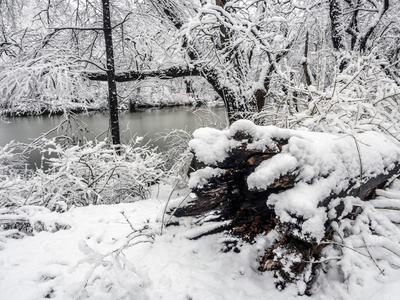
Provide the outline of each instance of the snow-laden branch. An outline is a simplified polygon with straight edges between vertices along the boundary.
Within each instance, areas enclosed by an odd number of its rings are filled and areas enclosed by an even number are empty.
[[[104,29],[101,27],[85,27],[71,26],[68,26],[64,27],[58,27],[48,28],[55,31],[68,30],[73,30],[86,31],[84,30],[93,31],[99,31]]]
[[[116,82],[125,82],[145,79],[150,78],[168,79],[184,77],[189,76],[200,76],[202,75],[199,67],[195,66],[173,66],[169,68],[160,69],[154,70],[147,70],[141,71],[135,70],[131,70],[119,72],[116,73]],[[106,72],[95,72],[87,71],[82,74],[88,79],[96,81],[107,81],[107,76]]]
[[[389,8],[389,0],[384,0],[380,8],[379,7],[379,11],[373,19],[372,19],[364,33],[359,37],[360,43],[360,47],[362,51],[365,51],[367,41],[379,23],[386,12]],[[373,3],[376,8],[378,4],[374,1],[368,1],[372,3]]]

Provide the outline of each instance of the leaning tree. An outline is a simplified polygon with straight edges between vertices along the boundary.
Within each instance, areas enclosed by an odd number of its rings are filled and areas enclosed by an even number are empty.
[[[286,15],[278,10],[279,6],[260,2],[249,1],[234,3],[226,1],[216,1],[215,4],[203,2],[199,3],[192,1],[181,4],[173,1],[155,1],[150,1],[151,8],[159,17],[163,18],[162,25],[168,27],[174,42],[171,46],[174,50],[174,55],[180,58],[176,64],[176,57],[166,67],[160,66],[152,69],[142,70],[133,69],[117,73],[116,80],[120,82],[133,81],[150,77],[156,77],[169,79],[186,76],[200,76],[206,79],[224,102],[230,121],[236,120],[241,112],[255,112],[262,109],[271,83],[271,76],[276,70],[276,65],[288,54],[298,38],[300,21],[293,26],[287,26],[289,20]],[[105,74],[99,71],[86,72],[87,79],[95,80],[106,80]]]

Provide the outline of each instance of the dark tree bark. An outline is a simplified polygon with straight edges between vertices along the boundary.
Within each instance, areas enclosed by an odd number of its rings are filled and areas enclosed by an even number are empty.
[[[342,38],[343,33],[342,32],[341,28],[343,24],[341,18],[341,9],[340,5],[339,0],[329,0],[329,13],[331,25],[331,37],[333,46],[335,50],[340,51],[345,49]]]
[[[343,42],[343,37],[344,31],[342,30],[343,24],[341,7],[339,1],[340,0],[329,0],[329,12],[331,27],[331,36],[333,47],[336,51],[345,51],[345,46]],[[339,71],[342,72],[346,68],[348,63],[344,58],[339,66]]]
[[[358,1],[354,4],[351,2],[349,2],[353,11],[351,21],[349,26],[346,31],[347,33],[351,35],[351,50],[354,50],[357,44],[358,34],[359,34],[358,21],[359,14],[360,10],[359,11],[360,3],[361,5],[360,0],[356,0]]]
[[[308,31],[306,35],[305,46],[304,54],[303,69],[307,85],[308,86],[312,85],[311,84],[311,79],[308,70],[308,56],[309,38],[309,34]]]
[[[189,94],[194,94],[193,83],[193,81],[189,79],[190,80],[185,80],[186,89],[186,93]]]
[[[110,10],[109,0],[102,0],[103,10],[103,22],[105,42],[106,49],[107,67],[107,74],[108,88],[109,92],[108,99],[110,119],[110,128],[111,132],[112,142],[116,147],[117,153],[121,152],[120,151],[119,146],[121,144],[120,137],[119,121],[118,112],[118,104],[116,84],[115,69],[113,48],[112,33]]]
[[[194,65],[190,66],[184,65],[186,66],[174,66],[169,68],[163,69],[140,71],[133,70],[125,72],[115,72],[115,82],[126,82],[138,80],[142,80],[150,78],[154,78],[167,79],[178,78],[192,76],[203,76],[200,65]],[[107,81],[108,79],[107,74],[102,72],[85,72],[84,76],[90,80],[101,81]]]

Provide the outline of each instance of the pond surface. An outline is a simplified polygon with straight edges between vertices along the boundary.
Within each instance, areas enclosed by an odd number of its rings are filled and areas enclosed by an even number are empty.
[[[220,107],[216,108],[195,110],[191,107],[173,107],[175,108],[152,109],[136,112],[132,112],[124,111],[119,114],[120,122],[121,138],[123,143],[127,143],[134,136],[144,136],[144,143],[156,137],[162,132],[167,132],[173,129],[185,129],[189,132],[193,132],[197,128],[206,126],[223,128],[227,125],[225,109]],[[63,116],[34,116],[30,117],[25,117],[11,118],[7,124],[0,123],[0,148],[13,140],[24,143],[30,143],[36,138],[58,126],[64,120]],[[109,124],[108,112],[101,113],[97,113],[83,114],[76,115],[76,119],[82,122],[90,132],[85,134],[86,139],[93,139],[96,135],[101,140],[107,137],[107,131]],[[33,154],[30,158],[30,166],[40,162],[40,158],[39,154]],[[151,143],[155,146],[157,146],[162,150],[165,146],[163,140],[159,140]],[[65,125],[50,136],[62,135],[67,126]],[[76,129],[76,123],[72,122],[75,131]]]

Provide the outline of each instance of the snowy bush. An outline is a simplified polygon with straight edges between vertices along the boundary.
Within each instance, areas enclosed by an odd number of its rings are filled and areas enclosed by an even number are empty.
[[[77,145],[70,147],[65,147],[57,143],[55,139],[46,141],[45,147],[49,149],[49,153],[54,153],[58,156],[50,159],[50,170],[45,172],[39,170],[38,177],[40,188],[36,191],[38,197],[42,198],[42,204],[52,209],[64,209],[73,205],[78,206],[93,204],[107,204],[133,201],[146,198],[149,192],[150,186],[162,178],[164,173],[160,154],[146,146],[137,146],[141,139],[137,138],[131,145],[121,145],[122,154],[118,155],[112,147],[105,142],[88,142],[83,145]]]
[[[29,196],[33,188],[31,178],[34,176],[32,170],[28,170],[26,167],[26,161],[21,153],[21,149],[22,145],[12,142],[0,148],[0,208],[5,207],[11,208],[14,207],[18,207],[25,204],[29,204]]]
[[[167,150],[163,154],[164,161],[166,166],[169,170],[169,174],[171,179],[177,184],[182,187],[187,185],[188,178],[188,174],[193,156],[189,149],[188,144],[192,137],[191,133],[186,130],[180,129],[175,129],[164,133],[160,133],[157,139],[162,140],[166,145]]]
[[[0,70],[0,83],[3,88],[0,91],[0,106],[1,110],[0,114],[42,114],[44,111],[53,112],[88,109],[99,109],[104,108],[105,100],[104,94],[106,94],[103,89],[104,85],[91,83],[84,79],[79,71],[73,69],[82,61],[67,50],[51,50],[38,56],[36,52],[30,53],[28,52],[21,56],[19,60],[3,64]]]
[[[60,217],[50,216],[50,211],[46,208],[39,206],[41,203],[41,199],[34,195],[39,185],[34,173],[26,168],[26,161],[23,155],[23,145],[12,142],[0,148],[0,250],[6,237],[18,238],[27,235],[44,230],[51,231],[56,231],[67,226],[66,224],[61,224]],[[37,218],[37,215],[46,216],[44,219]]]
[[[68,223],[61,221],[59,216],[52,214],[51,210],[62,212],[73,206],[82,206],[92,204],[110,204],[133,201],[146,198],[149,194],[150,186],[161,179],[166,174],[163,170],[163,161],[160,154],[146,146],[139,146],[140,138],[130,144],[121,146],[122,155],[117,155],[112,147],[105,142],[88,142],[83,145],[72,145],[60,139],[49,140],[44,138],[40,141],[36,141],[35,149],[47,149],[54,155],[50,159],[50,169],[46,171],[40,169],[35,172],[28,172],[23,168],[24,162],[23,156],[15,152],[21,145],[11,143],[0,149],[0,249],[5,237],[17,238],[45,230],[53,232],[69,227]],[[43,220],[36,216],[46,216]]]
[[[354,134],[359,132],[376,131],[400,139],[400,108],[399,104],[400,88],[385,72],[386,62],[377,58],[374,54],[362,57],[355,57],[349,61],[349,57],[344,57],[336,63],[338,67],[343,59],[348,60],[348,66],[340,73],[337,66],[334,73],[328,76],[321,71],[316,76],[316,82],[310,86],[304,85],[301,81],[295,82],[290,79],[290,70],[282,70],[275,78],[275,83],[280,82],[279,87],[272,92],[271,97],[275,102],[268,103],[262,112],[247,117],[261,125],[273,125],[286,128],[307,128],[313,131]],[[317,83],[326,81],[332,82],[325,87]],[[287,88],[285,93],[280,88],[283,84]]]
[[[82,145],[72,145],[61,142],[57,138],[51,140],[43,138],[36,146],[52,155],[49,159],[50,169],[45,171],[39,168],[36,173],[28,172],[23,173],[21,158],[19,154],[14,153],[15,147],[8,145],[0,149],[0,207],[20,207],[24,205],[41,205],[53,209],[62,211],[74,205],[80,206],[84,205],[127,202],[148,197],[150,185],[160,180],[165,174],[163,167],[163,161],[160,154],[146,146],[139,146],[140,138],[128,145],[121,145],[122,154],[118,156],[112,147],[105,142],[88,142]]]
[[[21,144],[12,141],[3,147],[0,147],[0,177],[2,181],[6,181],[7,176],[12,178],[20,176],[27,177],[32,175],[32,171],[26,168],[26,160],[22,153],[25,147]]]

